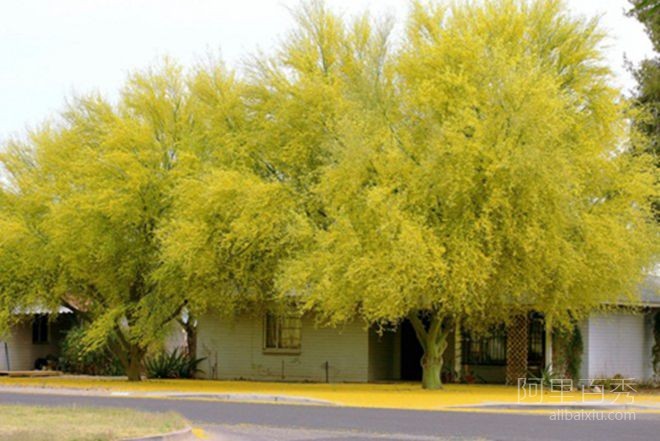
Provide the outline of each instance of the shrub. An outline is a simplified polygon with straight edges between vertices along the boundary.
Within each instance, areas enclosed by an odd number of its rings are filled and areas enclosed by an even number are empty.
[[[553,351],[555,352],[554,359],[555,373],[560,376],[566,378],[570,378],[577,382],[579,375],[582,362],[583,346],[583,342],[581,332],[579,326],[575,325],[570,329],[558,329],[553,332]]]
[[[605,375],[601,375],[597,378],[593,380],[591,385],[597,387],[601,387],[607,392],[612,391],[612,389],[621,385],[621,381],[625,379],[623,375],[618,373],[613,376],[609,377]]]
[[[195,358],[178,349],[174,349],[170,354],[165,351],[159,353],[154,356],[150,357],[145,360],[145,368],[148,378],[193,378],[196,373],[202,372],[198,365],[206,358]]]
[[[84,326],[77,326],[70,329],[63,340],[60,347],[60,354],[58,362],[60,370],[70,373],[92,375],[102,375],[113,376],[124,375],[124,369],[115,355],[114,356],[106,345],[96,350],[88,350],[82,342],[85,331]]]
[[[655,376],[660,376],[660,312],[656,312],[654,316],[654,344],[652,350],[652,355],[653,371]]]
[[[568,347],[568,356],[566,370],[571,379],[577,380],[579,378],[580,370],[582,362],[583,346],[582,334],[578,326],[574,326],[572,334],[570,336]]]

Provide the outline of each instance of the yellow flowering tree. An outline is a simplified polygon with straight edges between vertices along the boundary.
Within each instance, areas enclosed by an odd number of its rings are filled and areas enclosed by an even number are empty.
[[[610,72],[602,62],[600,48],[602,35],[595,21],[570,17],[562,2],[547,0],[531,1],[497,0],[451,6],[413,4],[402,45],[384,57],[375,84],[379,93],[362,100],[346,86],[341,94],[348,103],[341,118],[334,118],[326,151],[330,160],[318,168],[319,178],[310,190],[326,217],[316,224],[315,242],[286,264],[278,282],[281,292],[297,298],[303,310],[314,310],[322,323],[337,324],[360,317],[371,325],[395,325],[408,318],[422,347],[423,388],[438,389],[448,332],[456,321],[476,330],[509,320],[512,316],[532,310],[544,313],[549,322],[559,326],[584,315],[602,303],[632,292],[657,250],[657,234],[649,211],[656,177],[649,158],[636,152],[640,141],[627,124],[626,104],[610,83]],[[331,38],[309,39],[316,54],[327,54],[323,47]],[[311,29],[327,29],[318,20]]]
[[[423,348],[423,387],[438,388],[447,334],[456,322],[477,330],[532,310],[544,313],[551,324],[566,325],[603,303],[630,292],[657,251],[657,233],[650,209],[658,173],[640,147],[645,140],[628,123],[628,107],[611,84],[599,50],[602,37],[595,22],[571,17],[559,1],[492,0],[450,7],[413,3],[403,41],[396,45],[390,36],[392,22],[363,16],[349,22],[329,12],[322,2],[306,3],[295,16],[298,23],[275,55],[257,57],[242,78],[215,64],[200,67],[188,75],[172,64],[130,77],[116,104],[95,96],[75,100],[61,122],[38,129],[25,140],[10,143],[0,155],[3,174],[0,189],[0,325],[6,328],[14,308],[39,303],[49,305],[68,304],[87,319],[86,341],[90,347],[110,343],[133,381],[139,379],[141,362],[151,343],[162,335],[163,325],[186,308],[194,314],[212,308],[228,316],[280,297],[316,314],[321,323],[335,325],[358,318],[368,325],[395,326],[409,319]]]
[[[182,242],[175,244],[182,251],[192,238],[173,235],[169,229],[177,216],[181,216],[181,197],[185,197],[190,181],[201,182],[210,167],[240,168],[240,159],[233,154],[240,143],[241,121],[244,111],[235,95],[240,87],[229,72],[216,65],[200,68],[188,75],[172,62],[166,61],[161,67],[130,76],[115,106],[97,95],[74,100],[58,122],[31,133],[26,140],[9,143],[0,157],[6,176],[0,204],[0,224],[4,231],[0,243],[0,304],[3,308],[3,327],[9,324],[13,308],[44,304],[52,306],[64,304],[76,310],[87,323],[85,341],[89,349],[108,344],[123,364],[130,380],[139,380],[143,358],[152,344],[162,338],[165,324],[178,317],[185,306],[191,311],[203,303],[172,268],[176,266],[170,248],[175,237]],[[237,173],[215,173],[219,183],[248,192],[254,181]],[[232,215],[250,219],[233,200]]]

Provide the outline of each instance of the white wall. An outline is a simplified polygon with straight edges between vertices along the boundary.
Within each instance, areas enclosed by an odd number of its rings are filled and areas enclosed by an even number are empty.
[[[169,353],[175,350],[184,351],[187,349],[187,343],[186,336],[185,332],[179,323],[173,320],[165,326],[165,335],[162,342],[162,348],[164,351]]]
[[[636,314],[621,311],[604,314],[592,315],[582,326],[584,349],[582,376],[589,379],[608,377],[610,378],[618,374],[628,378],[634,378],[638,380],[645,380],[649,378],[649,370],[647,366],[649,362],[647,330],[648,321],[643,314]]]
[[[231,322],[220,318],[213,314],[206,314],[198,320],[198,343],[197,356],[208,358],[200,366],[206,378],[235,379],[318,381],[325,381],[325,361],[329,363],[329,381],[350,381],[363,382],[368,380],[368,333],[361,323],[352,323],[340,328],[315,328],[312,318],[307,316],[302,321],[300,353],[291,355],[263,353],[263,318],[243,315]]]
[[[0,337],[0,370],[33,370],[35,362],[37,358],[44,358],[48,355],[57,355],[58,349],[54,342],[58,338],[56,330],[58,328],[53,323],[49,323],[49,343],[43,344],[32,344],[32,321],[27,319],[12,327],[9,335]],[[7,344],[10,364],[9,369],[7,366],[5,350],[5,341]]]
[[[583,345],[582,362],[580,368],[580,378],[585,379],[590,379],[590,364],[591,356],[589,346],[590,320],[586,320],[579,324],[579,328],[582,336]]]

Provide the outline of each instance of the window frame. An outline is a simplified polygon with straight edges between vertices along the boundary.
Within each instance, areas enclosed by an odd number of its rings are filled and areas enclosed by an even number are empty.
[[[279,315],[274,313],[267,313],[263,315],[262,326],[262,343],[262,350],[264,354],[281,355],[298,355],[301,353],[302,345],[302,319],[300,315],[292,314]],[[298,339],[297,347],[282,347],[281,344],[283,324],[285,319],[293,319],[298,322],[297,331],[297,341]],[[275,320],[276,346],[274,347],[268,345],[269,320]]]

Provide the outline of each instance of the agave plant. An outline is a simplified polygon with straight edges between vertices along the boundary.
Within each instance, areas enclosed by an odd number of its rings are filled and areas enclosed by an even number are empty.
[[[200,363],[206,358],[196,358],[189,356],[186,352],[175,349],[169,353],[164,351],[146,359],[144,364],[148,378],[193,378],[194,375],[203,371],[199,367]]]
[[[541,384],[545,387],[551,387],[553,380],[559,379],[559,377],[553,370],[551,364],[541,370],[538,375],[539,376],[534,375],[530,375],[532,379]]]

